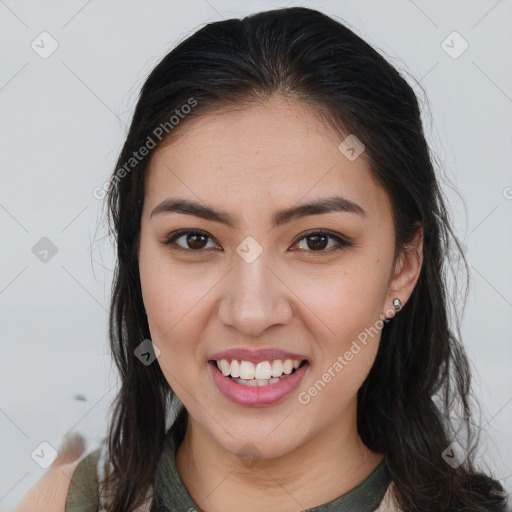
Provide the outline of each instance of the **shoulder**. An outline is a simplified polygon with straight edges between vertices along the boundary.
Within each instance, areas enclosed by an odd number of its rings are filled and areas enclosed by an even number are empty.
[[[388,487],[379,506],[374,512],[400,512],[403,510],[399,508],[394,500],[394,495],[395,491],[393,482],[391,482]],[[507,504],[505,507],[495,512],[512,512],[511,501],[510,495]]]
[[[96,474],[96,462],[99,456],[99,449],[84,455],[85,442],[80,435],[74,435],[67,438],[59,451],[59,455],[43,476],[36,484],[24,497],[15,510],[15,512],[38,512],[42,510],[46,512],[65,512],[67,507],[67,499],[72,489],[79,494],[83,494],[84,485],[93,477],[92,470]]]

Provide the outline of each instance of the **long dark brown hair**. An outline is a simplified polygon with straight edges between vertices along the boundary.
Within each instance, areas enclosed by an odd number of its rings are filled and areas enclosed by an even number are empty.
[[[151,155],[191,119],[243,102],[260,101],[278,94],[306,103],[332,126],[347,134],[354,134],[365,144],[365,155],[375,179],[390,197],[396,236],[395,253],[396,257],[412,240],[420,223],[424,230],[423,264],[415,289],[401,312],[383,327],[379,349],[373,367],[358,392],[358,431],[363,441],[372,451],[383,452],[393,480],[398,507],[406,511],[501,511],[507,500],[500,482],[476,470],[474,463],[479,431],[474,425],[468,361],[460,341],[460,321],[456,313],[450,322],[450,308],[455,299],[448,296],[447,280],[458,275],[450,264],[455,255],[469,280],[468,266],[453,229],[433,163],[437,161],[425,139],[418,100],[410,84],[386,59],[342,23],[316,10],[298,7],[258,13],[242,19],[230,19],[205,25],[170,51],[151,72],[142,88],[126,140],[111,179],[107,197],[109,225],[117,250],[109,323],[111,350],[120,375],[120,390],[113,405],[107,443],[111,466],[105,482],[113,497],[108,511],[127,512],[138,506],[150,488],[166,433],[170,401],[174,395],[158,364],[143,365],[133,352],[150,335],[142,298],[138,264],[139,233],[144,196],[144,176]],[[455,439],[467,452],[466,460],[454,469],[441,456]],[[141,147],[151,148],[144,158],[133,159]],[[179,420],[183,429],[188,417],[185,410]],[[455,290],[459,295],[463,288],[457,284]]]

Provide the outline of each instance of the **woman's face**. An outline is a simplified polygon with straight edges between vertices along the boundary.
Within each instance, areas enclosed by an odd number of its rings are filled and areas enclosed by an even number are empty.
[[[421,263],[401,258],[393,278],[394,230],[388,196],[372,180],[364,155],[338,149],[342,140],[305,106],[276,97],[260,104],[186,121],[179,138],[153,155],[146,178],[145,198],[141,224],[139,261],[142,292],[153,343],[160,349],[159,364],[169,384],[187,408],[192,423],[223,449],[236,455],[245,450],[266,458],[281,456],[332,429],[344,429],[355,426],[356,394],[375,360],[384,318],[392,316],[393,297],[406,301],[414,287]],[[180,233],[166,246],[166,241],[178,230],[197,230],[200,234]],[[307,204],[321,202],[332,199],[328,206],[303,208]]]

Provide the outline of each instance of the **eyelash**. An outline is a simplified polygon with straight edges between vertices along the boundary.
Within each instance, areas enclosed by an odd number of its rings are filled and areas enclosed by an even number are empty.
[[[314,254],[331,254],[348,247],[351,247],[353,244],[333,233],[325,230],[313,230],[299,236],[301,238],[296,239],[293,244],[294,245],[313,235],[323,235],[336,241],[340,245],[317,251],[305,249],[300,250]],[[195,229],[188,230],[184,229],[183,230],[179,230],[172,233],[162,243],[169,246],[182,237],[190,234],[203,235],[209,240],[213,240],[213,238],[207,233],[203,231]],[[205,252],[207,249],[192,250],[194,249],[187,249],[179,246],[171,247],[171,249],[191,253],[198,253]]]

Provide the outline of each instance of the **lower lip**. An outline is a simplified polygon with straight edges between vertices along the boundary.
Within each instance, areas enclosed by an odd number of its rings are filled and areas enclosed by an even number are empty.
[[[214,380],[218,388],[224,396],[233,402],[241,405],[254,407],[274,405],[290,395],[299,385],[309,366],[309,363],[304,364],[296,370],[293,374],[277,383],[271,384],[264,386],[246,386],[235,382],[228,377],[224,376],[215,363],[210,361],[208,364]]]

